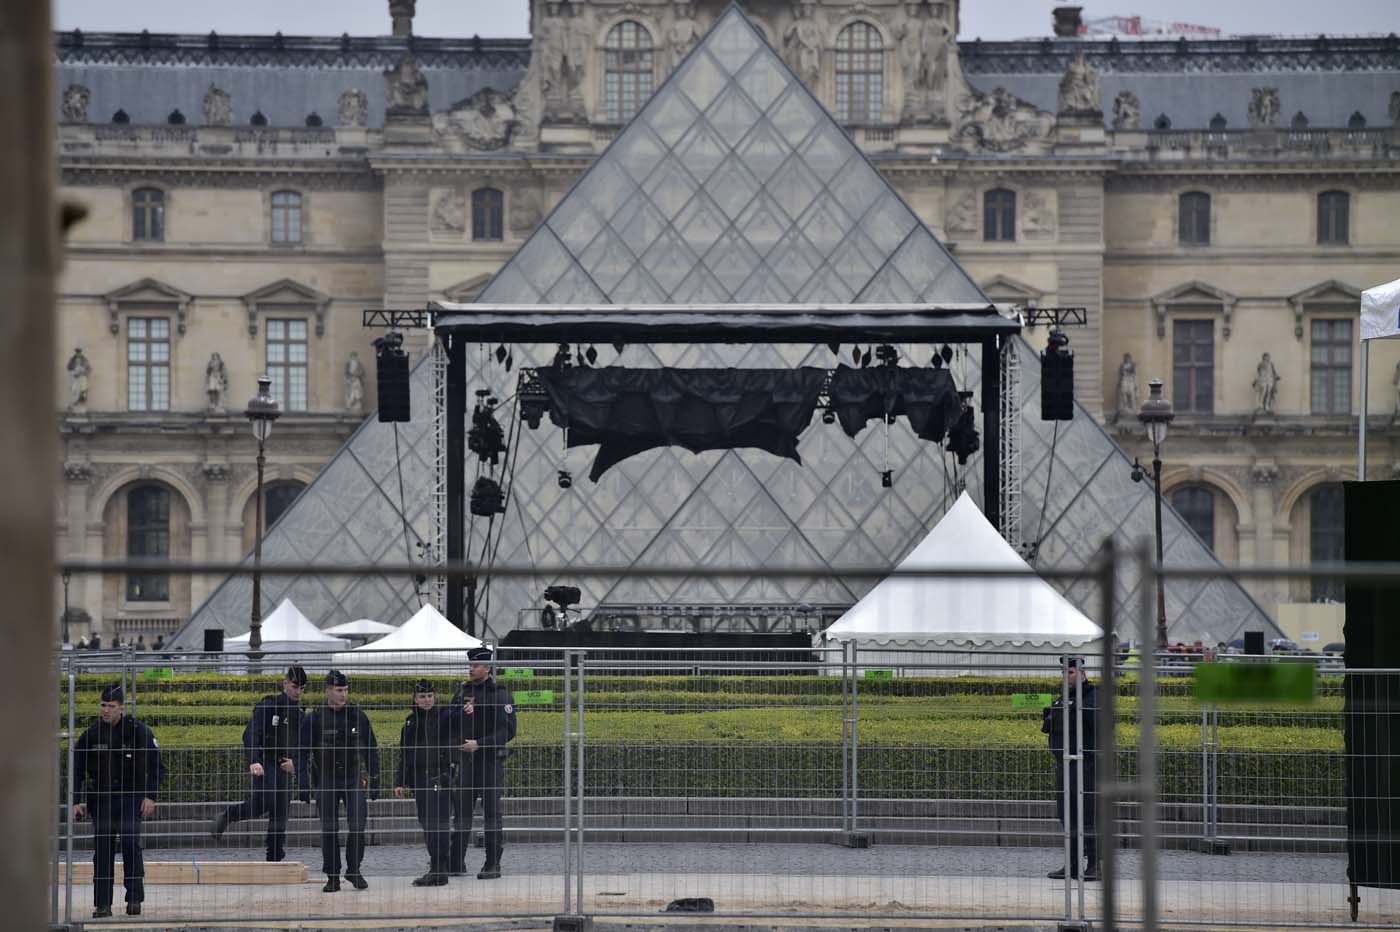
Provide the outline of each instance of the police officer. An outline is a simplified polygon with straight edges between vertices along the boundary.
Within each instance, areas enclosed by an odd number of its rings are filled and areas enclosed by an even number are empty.
[[[303,711],[299,702],[309,678],[301,665],[292,665],[283,680],[281,691],[264,697],[254,707],[251,719],[243,734],[246,761],[252,778],[252,791],[248,799],[218,812],[211,821],[210,832],[215,839],[220,838],[230,823],[268,815],[266,860],[270,862],[282,861],[285,855],[285,835],[295,774]]]
[[[470,680],[462,683],[451,703],[464,714],[462,740],[459,745],[457,787],[453,794],[453,828],[450,850],[450,871],[455,874],[465,873],[465,848],[469,839],[476,798],[482,799],[486,853],[486,861],[477,876],[481,880],[501,877],[500,862],[503,845],[501,797],[505,774],[505,760],[508,754],[507,744],[516,735],[516,717],[510,691],[495,681],[492,666],[494,655],[491,648],[483,646],[468,651]]]
[[[306,715],[301,724],[298,769],[301,773],[304,787],[314,785],[320,821],[324,872],[328,878],[322,892],[339,892],[341,868],[338,805],[344,801],[348,831],[345,849],[345,877],[357,890],[365,889],[368,885],[360,870],[365,844],[365,831],[368,813],[367,798],[377,795],[380,774],[377,744],[370,721],[359,706],[348,702],[348,678],[339,670],[331,670],[326,677],[326,703]],[[312,766],[311,783],[306,782]],[[360,773],[363,760],[365,774]]]
[[[400,737],[400,755],[394,783],[394,796],[402,799],[410,789],[413,795],[418,819],[423,830],[430,859],[428,872],[412,881],[415,886],[438,886],[447,884],[450,841],[450,800],[452,792],[452,751],[460,742],[462,716],[459,708],[436,706],[434,686],[426,679],[419,679],[414,688],[414,709],[405,720]]]
[[[74,783],[78,799],[72,805],[72,817],[78,821],[90,813],[94,822],[94,918],[111,917],[116,846],[120,837],[126,895],[126,915],[140,915],[144,898],[144,868],[141,844],[142,820],[152,817],[157,792],[165,774],[158,743],[148,726],[124,714],[124,691],[119,683],[112,683],[101,692],[98,720],[84,731],[74,746]]]
[[[1067,742],[1065,731],[1066,708],[1063,695],[1043,710],[1042,732],[1049,736],[1049,747],[1054,761],[1057,815],[1070,837],[1070,877],[1079,877],[1079,778],[1077,761],[1070,761],[1068,791],[1066,793],[1064,753],[1077,754],[1083,747],[1084,844],[1087,868],[1083,878],[1087,881],[1099,881],[1099,864],[1096,833],[1095,764],[1097,745],[1096,707],[1097,701],[1095,685],[1089,681],[1081,656],[1061,657],[1067,679],[1069,737]],[[1063,867],[1047,874],[1051,879],[1064,880],[1067,871]]]

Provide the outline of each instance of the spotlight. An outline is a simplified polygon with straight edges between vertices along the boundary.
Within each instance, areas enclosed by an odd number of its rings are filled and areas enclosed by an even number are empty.
[[[1136,457],[1131,468],[1130,475],[1131,480],[1135,482],[1142,482],[1145,476],[1145,471]]]
[[[469,510],[474,516],[489,517],[506,512],[504,494],[499,484],[494,480],[488,477],[482,476],[477,479],[470,496]]]
[[[566,343],[560,343],[553,360],[553,366],[558,369],[568,368],[572,366],[570,344]]]
[[[489,389],[480,389],[475,392],[478,399],[472,417],[472,426],[469,430],[467,440],[468,449],[493,467],[499,464],[500,455],[505,452],[505,442],[504,431],[494,415],[498,402]]]
[[[899,357],[898,351],[892,345],[886,344],[882,344],[876,348],[875,353],[876,358],[883,366],[892,367],[897,365]]]
[[[562,610],[567,610],[570,606],[579,604],[581,600],[581,589],[575,586],[551,585],[544,590],[543,598],[548,602],[553,603]]]
[[[886,470],[881,472],[881,485],[885,488],[891,488],[893,485],[893,475],[892,470]]]
[[[570,471],[563,469],[558,470],[557,482],[560,489],[567,489],[571,488],[573,480]]]
[[[823,424],[833,424],[837,420],[835,412],[828,408],[822,412],[821,419]]]

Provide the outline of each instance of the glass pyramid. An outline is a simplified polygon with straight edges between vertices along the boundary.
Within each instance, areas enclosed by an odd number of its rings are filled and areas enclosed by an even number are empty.
[[[499,303],[962,302],[987,299],[736,6],[732,5],[483,291],[480,300]],[[874,585],[839,578],[842,567],[897,564],[953,503],[960,484],[981,501],[981,459],[959,468],[941,447],[919,441],[903,421],[847,438],[837,427],[813,423],[800,440],[801,465],[760,452],[656,450],[626,460],[593,484],[581,478],[567,491],[554,481],[561,466],[582,474],[591,450],[565,456],[563,438],[551,425],[521,430],[507,513],[497,522],[488,554],[485,521],[469,518],[469,558],[520,566],[753,567],[753,573],[731,578],[525,578],[493,580],[480,608],[491,637],[517,627],[521,613],[540,606],[543,587],[556,582],[581,586],[584,607],[630,604],[847,605]],[[429,533],[432,370],[420,363],[413,375],[413,422],[397,428],[406,499],[398,498],[394,426],[367,420],[268,534],[263,561],[404,562]],[[1127,457],[1082,408],[1059,428],[1052,487],[1046,490],[1054,426],[1039,420],[1038,364],[1033,350],[1017,339],[1022,371],[1023,537],[1043,536],[1038,566],[1083,566],[1109,533],[1131,546],[1154,532],[1150,489],[1130,481]],[[384,578],[342,579],[264,579],[264,612],[287,596],[318,626],[367,617],[397,622],[418,606],[412,581]],[[599,349],[602,364],[699,367],[833,366],[838,358],[824,345],[657,345]],[[1167,608],[1174,638],[1229,639],[1246,627],[1277,630],[1257,604],[1234,581],[1169,584]],[[198,646],[205,628],[246,631],[251,584],[235,578],[218,587],[176,638],[180,646]],[[1164,537],[1168,563],[1214,565],[1214,558],[1178,517],[1167,511]],[[484,347],[469,354],[469,389],[489,386],[510,399],[515,382]],[[975,391],[980,371],[976,347],[959,351],[952,364],[958,385]],[[1115,596],[1125,619],[1137,617],[1137,579],[1126,570]],[[514,346],[515,367],[549,364],[556,346]],[[1098,615],[1097,595],[1088,580],[1063,587],[1092,618]],[[764,567],[815,568],[810,579],[764,578]],[[934,347],[899,347],[906,364],[925,364]],[[880,487],[883,469],[894,471],[893,488]]]

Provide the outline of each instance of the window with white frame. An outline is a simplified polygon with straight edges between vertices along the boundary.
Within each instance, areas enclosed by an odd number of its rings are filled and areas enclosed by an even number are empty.
[[[141,188],[133,191],[131,196],[132,214],[132,237],[133,241],[160,242],[164,240],[164,218],[165,192],[157,188]]]
[[[170,323],[167,317],[130,317],[127,322],[128,339],[127,364],[127,406],[129,411],[164,411],[170,409]]]
[[[270,319],[266,321],[267,373],[272,382],[270,391],[282,411],[307,411],[308,356],[307,323],[306,319]]]
[[[861,21],[847,25],[837,36],[835,58],[836,105],[837,119],[844,124],[868,125],[880,122],[883,103],[883,42],[879,31],[869,23]]]
[[[1352,335],[1352,321],[1345,319],[1314,319],[1311,324],[1310,390],[1311,410],[1313,414],[1351,414]]]
[[[274,192],[271,197],[271,241],[276,244],[298,244],[302,242],[302,196],[299,192],[283,190]]]

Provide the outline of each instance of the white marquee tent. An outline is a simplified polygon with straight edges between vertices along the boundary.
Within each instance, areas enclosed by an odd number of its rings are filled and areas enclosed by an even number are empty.
[[[347,639],[358,644],[362,644],[379,639],[398,630],[395,626],[370,619],[359,619],[323,629],[325,633]]]
[[[446,619],[432,604],[428,603],[393,632],[378,640],[352,650],[335,654],[332,659],[333,666],[348,674],[353,672],[428,671],[436,669],[440,672],[465,671],[468,650],[482,645],[482,641],[463,632]]]
[[[284,598],[270,614],[261,621],[262,650],[273,652],[314,652],[335,651],[349,647],[347,640],[319,630],[289,599]],[[244,653],[248,650],[251,634],[245,634],[225,640],[225,651]]]
[[[946,577],[893,575],[879,583],[820,636],[827,646],[850,640],[858,646],[860,667],[895,668],[921,663],[947,664],[948,669],[916,672],[991,672],[985,667],[1055,666],[1057,655],[1068,651],[1089,655],[1099,650],[1102,630],[1041,577]],[[900,564],[900,569],[974,568],[1028,570],[1028,565],[986,519],[965,491],[943,518]]]

